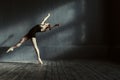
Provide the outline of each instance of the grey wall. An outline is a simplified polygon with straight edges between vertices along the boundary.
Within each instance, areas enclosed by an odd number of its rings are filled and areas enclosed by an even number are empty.
[[[30,62],[35,62],[36,60],[36,55],[32,46],[31,42],[29,41],[25,43],[19,48],[10,54],[6,54],[5,51],[7,48],[13,45],[17,42],[18,42],[21,37],[25,34],[36,24],[40,23],[41,21],[47,14],[49,11],[51,14],[51,16],[48,21],[52,24],[59,23],[61,27],[53,29],[53,30],[43,33],[38,33],[36,34],[38,43],[41,53],[41,58],[44,59],[54,60],[58,59],[86,59],[103,58],[107,58],[108,54],[108,43],[109,45],[108,38],[109,40],[108,32],[109,32],[106,25],[107,20],[106,13],[107,15],[106,9],[107,9],[105,1],[99,0],[58,0],[57,2],[53,0],[48,0],[50,1],[44,0],[34,0],[34,2],[31,0],[25,0],[27,1],[21,0],[13,0],[9,1],[0,3],[1,8],[0,6],[1,11],[0,16],[0,47],[1,45],[0,53],[1,51],[0,61],[16,61],[25,62],[23,61]]]

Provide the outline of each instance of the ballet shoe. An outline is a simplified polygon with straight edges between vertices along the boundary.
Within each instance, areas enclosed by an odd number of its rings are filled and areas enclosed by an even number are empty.
[[[43,63],[41,59],[38,59],[38,61],[40,64],[44,64]]]
[[[6,52],[6,53],[10,53],[9,52],[14,50],[13,46],[12,48],[11,46]]]

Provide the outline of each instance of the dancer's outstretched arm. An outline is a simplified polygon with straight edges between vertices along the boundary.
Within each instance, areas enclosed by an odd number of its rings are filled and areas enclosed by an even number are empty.
[[[48,13],[48,14],[44,19],[42,22],[42,23],[39,24],[44,24],[46,20],[50,17],[50,13]]]
[[[61,26],[58,24],[53,25],[55,26],[51,26],[54,27]]]

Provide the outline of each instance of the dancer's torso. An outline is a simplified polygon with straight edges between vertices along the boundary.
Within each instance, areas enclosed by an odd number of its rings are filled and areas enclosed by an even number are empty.
[[[35,25],[34,27],[30,29],[30,30],[25,36],[29,38],[34,37],[36,36],[34,35],[38,32],[41,32],[41,28],[42,29],[40,25]]]

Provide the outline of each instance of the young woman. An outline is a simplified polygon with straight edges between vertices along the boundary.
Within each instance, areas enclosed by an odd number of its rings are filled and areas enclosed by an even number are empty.
[[[54,26],[51,26],[50,23],[45,23],[46,20],[50,17],[50,13],[48,13],[47,17],[45,17],[43,21],[41,22],[43,23],[38,24],[31,29],[30,30],[26,35],[22,37],[20,41],[15,45],[11,47],[7,50],[7,53],[14,50],[14,49],[19,47],[25,42],[30,39],[31,39],[31,40],[33,44],[33,46],[37,54],[38,62],[42,64],[43,64],[43,63],[40,57],[40,53],[37,43],[35,35],[35,33],[40,32],[44,32],[48,30],[52,30],[50,29],[57,26],[59,26],[59,24],[55,24]]]

